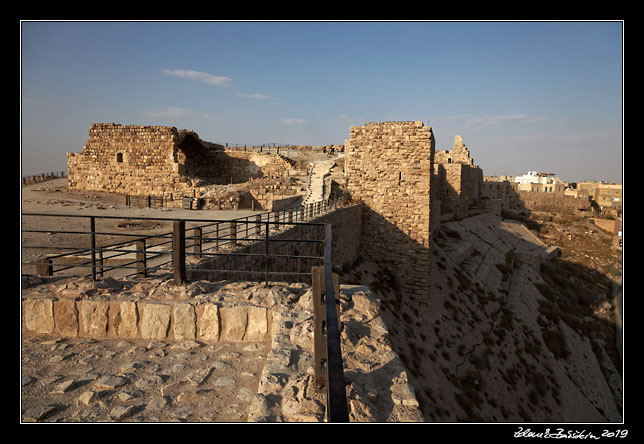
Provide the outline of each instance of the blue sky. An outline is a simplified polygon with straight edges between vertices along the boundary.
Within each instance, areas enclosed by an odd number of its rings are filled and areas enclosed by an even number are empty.
[[[81,152],[92,122],[149,125],[166,125],[195,130],[204,141],[234,143],[342,144],[349,136],[349,127],[377,121],[422,120],[434,129],[438,149],[450,149],[455,135],[460,135],[485,175],[522,174],[530,170],[553,172],[566,181],[590,179],[622,182],[623,126],[623,22],[165,22],[26,22],[21,22],[21,174],[66,170],[66,152]]]

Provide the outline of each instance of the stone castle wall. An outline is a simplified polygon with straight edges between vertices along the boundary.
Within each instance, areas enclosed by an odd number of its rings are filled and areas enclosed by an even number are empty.
[[[244,182],[251,178],[274,177],[290,169],[292,164],[277,154],[244,152],[203,141],[193,131],[179,130],[173,127],[108,124],[91,124],[88,141],[80,153],[68,153],[68,188],[116,192],[134,195],[151,195],[167,197],[188,192],[201,185],[219,182]]]
[[[431,127],[425,127],[422,121],[369,123],[360,127],[351,127],[350,138],[345,144],[345,172],[348,182],[347,188],[351,198],[363,202],[361,248],[366,250],[377,260],[389,265],[394,275],[398,277],[401,290],[408,295],[421,295],[428,290],[430,269],[430,192],[435,144]]]

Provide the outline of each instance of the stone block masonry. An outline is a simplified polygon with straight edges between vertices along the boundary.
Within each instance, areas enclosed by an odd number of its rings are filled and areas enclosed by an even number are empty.
[[[166,199],[173,195],[190,194],[200,186],[223,181],[244,182],[251,178],[274,177],[291,168],[290,163],[277,154],[242,152],[226,149],[222,146],[201,140],[196,133],[188,130],[178,130],[174,127],[154,126],[121,125],[110,123],[91,124],[88,141],[80,153],[67,153],[69,188],[123,193],[134,195],[149,195],[162,196]]]
[[[162,195],[188,187],[187,180],[182,175],[183,171],[182,162],[188,158],[179,151],[178,146],[186,137],[186,133],[177,131],[175,127],[143,126],[126,126],[111,124],[92,124],[89,131],[89,138],[81,153],[68,153],[68,184],[70,188],[139,194],[153,194]]]
[[[369,123],[360,127],[351,127],[350,138],[345,144],[345,171],[348,182],[348,191],[352,199],[363,202],[361,248],[367,250],[375,259],[388,266],[394,275],[398,277],[401,290],[407,295],[422,295],[428,292],[430,269],[430,243],[432,212],[430,202],[435,144],[432,127],[425,127],[422,121]]]
[[[230,304],[209,302],[181,301],[166,301],[102,299],[85,299],[58,297],[28,297],[22,301],[22,325],[24,334],[51,334],[66,337],[84,337],[98,339],[117,338],[185,341],[194,340],[206,342],[229,341],[239,341],[262,342],[270,339],[270,327],[272,320],[272,312],[268,308],[244,304]]]
[[[464,144],[461,136],[455,136],[453,150],[437,150],[435,156],[434,172],[436,179],[437,188],[434,195],[441,201],[441,214],[451,214],[458,218],[465,216],[470,205],[475,201],[483,197],[483,174],[481,169],[474,164],[469,151]]]

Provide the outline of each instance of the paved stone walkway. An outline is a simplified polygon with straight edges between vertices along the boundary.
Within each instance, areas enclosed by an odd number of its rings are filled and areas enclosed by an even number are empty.
[[[144,340],[97,340],[78,338],[56,339],[42,336],[23,338],[22,361],[22,421],[30,422],[247,422],[250,405],[256,393],[270,344],[266,343],[239,343],[225,342],[206,345],[192,341],[178,343]]]

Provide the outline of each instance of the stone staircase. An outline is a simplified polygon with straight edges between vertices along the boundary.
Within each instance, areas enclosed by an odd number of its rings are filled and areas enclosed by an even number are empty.
[[[312,167],[309,174],[307,189],[308,193],[307,196],[303,202],[304,205],[322,201],[325,197],[325,177],[329,175],[331,169],[335,164],[335,160],[326,160],[324,161],[320,161],[312,162]]]

